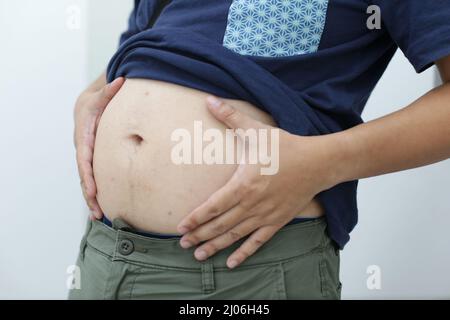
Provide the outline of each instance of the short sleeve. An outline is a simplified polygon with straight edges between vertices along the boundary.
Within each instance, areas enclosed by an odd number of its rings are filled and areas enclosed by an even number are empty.
[[[372,2],[381,8],[381,19],[383,23],[383,28],[386,28],[391,37],[409,60],[419,74],[434,64],[434,62],[450,54],[450,0],[376,0]]]
[[[128,21],[128,27],[120,36],[119,42],[119,46],[124,42],[134,35],[140,32],[140,29],[138,28],[137,21],[137,11],[139,7],[140,3],[141,0],[134,0],[134,6],[132,11],[129,16]]]

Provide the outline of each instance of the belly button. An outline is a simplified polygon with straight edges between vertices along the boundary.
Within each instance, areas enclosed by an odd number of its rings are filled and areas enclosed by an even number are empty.
[[[140,145],[144,142],[144,138],[141,136],[137,134],[133,134],[129,136],[130,140],[136,145]]]

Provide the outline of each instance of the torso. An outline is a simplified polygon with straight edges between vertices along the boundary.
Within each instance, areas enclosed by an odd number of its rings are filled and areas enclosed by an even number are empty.
[[[236,164],[175,164],[171,158],[171,151],[176,142],[171,141],[171,135],[175,129],[183,128],[193,132],[194,128],[194,121],[201,121],[204,129],[215,128],[225,131],[226,127],[212,116],[207,109],[205,102],[206,93],[174,84],[159,81],[139,79],[128,79],[119,92],[110,103],[103,114],[98,127],[94,153],[94,176],[98,190],[97,199],[106,216],[111,220],[120,217],[136,229],[151,232],[177,234],[176,227],[183,217],[203,202],[229,180],[236,168]],[[273,119],[266,113],[245,101],[228,100],[234,107],[260,121],[275,126]],[[315,217],[323,215],[323,208],[315,198],[298,216],[302,217]]]

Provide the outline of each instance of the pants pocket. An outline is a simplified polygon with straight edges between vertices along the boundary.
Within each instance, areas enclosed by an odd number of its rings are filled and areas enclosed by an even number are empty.
[[[143,267],[138,271],[133,278],[133,283],[129,297],[119,297],[122,298],[127,298],[135,300],[160,300],[158,299],[173,300],[184,299],[195,300],[202,299],[201,282],[201,273],[194,271],[189,271],[180,269]]]
[[[242,268],[238,268],[231,270],[226,270],[215,272],[216,289],[211,298],[216,299],[260,300],[286,300],[286,293],[284,280],[283,269],[280,263],[274,264],[275,263],[267,264]]]
[[[271,264],[245,268],[237,268],[233,270],[226,269],[214,270],[213,280],[214,284],[212,290],[205,292],[202,287],[202,274],[197,271],[190,271],[178,269],[163,269],[147,267],[141,268],[137,277],[135,277],[130,299],[162,299],[175,300],[179,299],[198,300],[253,300],[258,299],[271,300],[286,299],[284,285],[283,272],[281,266]]]
[[[340,275],[339,277],[340,267],[340,255],[339,250],[337,250],[331,247],[321,253],[320,268],[321,284],[322,294],[324,298],[329,299],[341,299],[341,289],[342,285],[340,281]]]
[[[321,300],[326,299],[340,299],[339,263],[339,254],[331,247],[322,251],[313,253],[293,259],[289,261],[282,263],[286,293],[286,298],[289,299]]]
[[[80,287],[71,289],[68,296],[68,300],[98,300],[106,298],[106,292],[108,281],[108,277],[110,273],[111,263],[109,258],[86,245],[86,247],[81,249],[76,264],[79,269],[80,281]]]

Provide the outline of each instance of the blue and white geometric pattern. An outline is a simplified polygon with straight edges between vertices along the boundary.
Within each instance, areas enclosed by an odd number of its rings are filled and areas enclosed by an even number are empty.
[[[243,55],[270,57],[282,57],[317,52],[325,25],[328,4],[328,0],[234,0],[229,10],[227,26],[222,44],[229,49]]]

